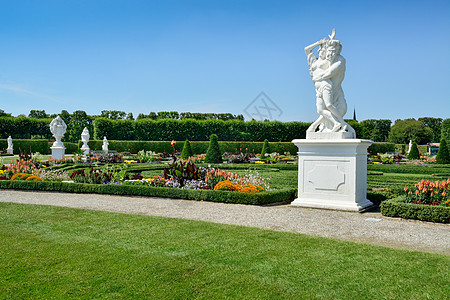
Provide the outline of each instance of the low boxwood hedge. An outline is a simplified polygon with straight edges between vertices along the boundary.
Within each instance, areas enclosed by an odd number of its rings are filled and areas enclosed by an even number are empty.
[[[284,189],[280,190],[255,193],[244,193],[224,191],[202,190],[183,189],[128,185],[113,185],[93,184],[75,183],[39,181],[22,181],[0,180],[0,189],[36,190],[43,191],[52,191],[76,193],[89,193],[119,195],[142,196],[184,199],[202,201],[207,201],[228,203],[243,204],[260,205],[288,201],[294,198],[296,189]]]
[[[384,201],[380,204],[380,208],[382,215],[389,217],[400,217],[406,219],[414,219],[424,221],[436,222],[443,223],[450,223],[450,207],[425,205],[417,204],[407,203],[404,195],[399,197],[395,198]]]

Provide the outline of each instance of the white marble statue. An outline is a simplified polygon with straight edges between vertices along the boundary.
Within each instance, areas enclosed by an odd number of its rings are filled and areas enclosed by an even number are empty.
[[[63,138],[67,128],[67,126],[60,116],[57,116],[56,118],[52,120],[49,126],[51,132],[55,138],[56,139],[51,148],[52,150],[52,158],[55,159],[59,160],[63,158],[64,157],[65,147],[62,141],[62,137]]]
[[[104,153],[108,153],[109,150],[108,147],[109,144],[106,138],[106,136],[104,136],[102,147],[102,151],[103,149]]]
[[[409,154],[411,150],[412,146],[412,140],[410,140],[409,143],[409,147],[407,153]]]
[[[13,154],[13,144],[11,136],[9,136],[7,140],[8,145],[7,148],[7,153],[9,154]]]
[[[82,145],[81,149],[85,155],[88,155],[90,151],[90,149],[88,145],[89,140],[90,136],[89,132],[87,128],[88,127],[85,127],[82,132],[81,137],[82,143],[83,141],[83,147]]]
[[[347,111],[347,105],[341,85],[345,75],[346,61],[340,54],[342,47],[340,41],[334,39],[335,35],[334,28],[332,35],[317,42],[305,47],[305,51],[308,60],[310,74],[315,85],[316,93],[316,104],[319,117],[307,130],[308,133],[315,132],[348,132],[352,138],[355,138],[355,132],[353,128],[342,119]],[[311,51],[319,46],[318,53],[318,57]]]

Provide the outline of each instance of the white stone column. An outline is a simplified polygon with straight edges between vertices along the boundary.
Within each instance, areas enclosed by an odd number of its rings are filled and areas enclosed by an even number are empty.
[[[368,140],[356,139],[297,139],[292,141],[298,148],[299,164],[298,187],[298,198],[293,201],[291,205],[296,206],[355,211],[360,211],[373,205],[366,197],[367,183],[367,149],[373,142]]]

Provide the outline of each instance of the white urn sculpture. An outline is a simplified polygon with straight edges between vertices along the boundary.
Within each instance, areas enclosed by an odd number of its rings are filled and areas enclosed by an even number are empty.
[[[57,160],[61,160],[64,156],[65,152],[65,147],[62,141],[62,137],[63,138],[67,128],[67,126],[60,116],[57,116],[56,118],[52,120],[49,126],[51,132],[55,138],[56,139],[51,148],[52,150],[52,158]]]

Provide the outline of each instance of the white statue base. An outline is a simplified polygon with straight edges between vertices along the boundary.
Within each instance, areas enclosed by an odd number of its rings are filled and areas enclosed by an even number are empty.
[[[52,147],[49,148],[52,150],[52,159],[59,160],[63,159],[65,154],[65,147],[60,145],[55,145],[55,142]]]
[[[86,145],[88,144],[84,145],[81,147],[81,151],[82,150],[84,155],[89,155],[90,151],[90,149],[88,145]]]
[[[315,139],[310,137],[309,139],[297,139],[292,141],[299,149],[298,155],[299,159],[298,194],[298,198],[293,201],[290,205],[297,206],[315,208],[356,211],[360,211],[373,205],[366,197],[367,183],[367,149],[373,142],[368,140],[356,139]]]
[[[7,148],[6,150],[8,154],[13,154],[13,148]]]

